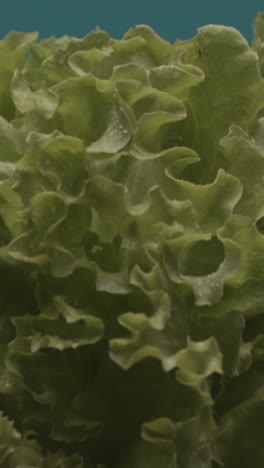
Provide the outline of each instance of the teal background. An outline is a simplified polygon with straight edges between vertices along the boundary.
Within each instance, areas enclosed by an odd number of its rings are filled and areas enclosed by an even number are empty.
[[[11,30],[26,31],[32,31],[39,30],[41,39],[52,35],[61,36],[66,34],[78,37],[82,37],[98,25],[113,37],[119,39],[129,27],[138,24],[147,24],[154,28],[156,32],[172,43],[177,39],[187,39],[194,36],[198,27],[209,23],[235,26],[251,43],[252,37],[252,23],[258,11],[264,11],[264,2],[260,0],[165,0],[158,1],[142,0],[48,0],[43,1],[33,0],[1,0],[0,34],[1,38]]]

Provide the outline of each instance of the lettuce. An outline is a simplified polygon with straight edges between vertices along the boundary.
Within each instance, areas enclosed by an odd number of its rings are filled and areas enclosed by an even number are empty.
[[[98,28],[81,39],[65,36],[37,41],[37,33],[10,32],[0,43],[0,264],[1,278],[0,301],[0,465],[6,468],[222,468],[262,467],[264,458],[264,292],[264,13],[260,13],[255,21],[252,47],[235,28],[215,25],[203,26],[193,39],[170,44],[145,25],[133,26],[119,41]]]

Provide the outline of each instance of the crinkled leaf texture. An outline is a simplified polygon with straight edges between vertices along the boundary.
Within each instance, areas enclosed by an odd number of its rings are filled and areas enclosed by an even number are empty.
[[[264,462],[264,236],[264,14],[259,14],[254,24],[255,32],[252,48],[235,28],[212,25],[202,27],[193,39],[170,44],[145,25],[133,26],[119,41],[98,28],[81,39],[65,36],[36,42],[37,34],[12,32],[0,41],[0,351],[0,466],[7,468],[233,468],[263,467]]]

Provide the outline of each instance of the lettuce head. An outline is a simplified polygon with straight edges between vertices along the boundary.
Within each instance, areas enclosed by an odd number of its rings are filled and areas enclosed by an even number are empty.
[[[0,43],[0,467],[8,468],[262,468],[264,462],[264,15],[260,13],[255,20],[252,46],[235,28],[216,25],[202,26],[194,38],[170,44],[145,25],[132,26],[120,41],[98,28],[81,39],[67,36],[37,41],[37,33],[10,32]]]

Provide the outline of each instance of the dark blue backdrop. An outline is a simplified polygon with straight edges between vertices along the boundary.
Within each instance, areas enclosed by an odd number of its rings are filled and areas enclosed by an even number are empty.
[[[195,36],[197,27],[210,23],[232,25],[239,29],[250,42],[252,38],[252,22],[258,11],[264,10],[264,4],[263,0],[154,0],[43,0],[1,0],[0,34],[1,38],[11,30],[28,31],[39,30],[41,39],[53,35],[60,36],[66,34],[78,37],[82,37],[98,25],[113,37],[119,39],[130,26],[143,23],[151,26],[163,37],[172,42],[178,39],[187,39]]]

